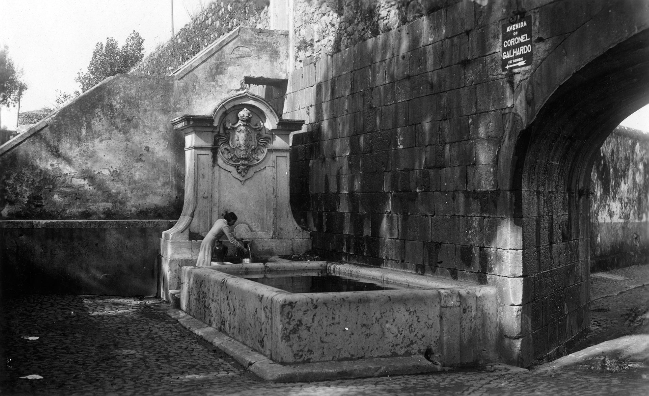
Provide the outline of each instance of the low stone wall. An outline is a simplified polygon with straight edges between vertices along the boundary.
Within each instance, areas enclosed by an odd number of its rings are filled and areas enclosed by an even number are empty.
[[[166,220],[59,221],[55,220],[18,220],[14,221],[0,221],[0,289],[3,295],[18,294],[86,294],[130,296],[156,296],[157,290],[159,265],[158,261],[160,236],[163,231],[172,227],[175,221]]]

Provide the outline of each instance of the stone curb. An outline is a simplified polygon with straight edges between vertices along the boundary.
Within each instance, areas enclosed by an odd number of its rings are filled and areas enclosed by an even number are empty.
[[[450,371],[452,369],[431,363],[422,356],[377,358],[348,361],[322,362],[287,365],[277,363],[237,341],[187,314],[180,310],[171,308],[167,311],[168,315],[195,334],[201,337],[232,357],[250,371],[265,380],[273,382],[307,382],[340,379],[365,378],[383,376],[418,374]]]

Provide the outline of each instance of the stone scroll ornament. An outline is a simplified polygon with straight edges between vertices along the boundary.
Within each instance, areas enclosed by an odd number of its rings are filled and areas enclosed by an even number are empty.
[[[263,133],[264,127],[261,122],[256,125],[251,125],[252,114],[247,108],[243,108],[237,115],[238,121],[234,124],[226,121],[223,133],[216,136],[219,155],[225,163],[235,168],[237,172],[241,177],[245,177],[251,167],[259,163],[265,158],[267,151],[267,147],[271,141],[271,137]]]

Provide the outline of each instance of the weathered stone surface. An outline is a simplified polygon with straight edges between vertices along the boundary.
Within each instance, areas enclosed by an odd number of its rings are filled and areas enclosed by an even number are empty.
[[[338,293],[304,298],[296,295],[287,295],[275,302],[280,305],[275,310],[282,318],[276,324],[280,333],[277,338],[278,343],[271,358],[280,362],[338,360],[361,357],[423,354],[426,345],[432,345],[436,341],[430,329],[438,316],[434,313],[436,292],[426,291],[379,291],[360,293]],[[317,345],[322,342],[325,349]]]
[[[191,315],[278,362],[291,363],[357,359],[375,357],[420,355],[431,349],[434,357],[444,364],[454,365],[471,363],[486,356],[478,347],[485,339],[479,332],[473,335],[477,320],[481,320],[481,326],[494,326],[492,330],[482,327],[482,331],[494,334],[497,321],[486,322],[478,313],[477,296],[495,296],[495,291],[467,283],[357,266],[314,262],[310,263],[279,263],[276,269],[274,263],[238,266],[228,265],[211,268],[183,267],[182,274],[181,308]],[[376,280],[396,286],[397,290],[339,293],[291,293],[233,276],[268,271],[275,276],[290,268],[309,268],[328,269],[330,273]],[[461,358],[459,351],[461,338],[464,346],[473,352]],[[458,314],[443,315],[449,308]],[[484,308],[492,303],[480,301]],[[460,335],[460,325],[464,332],[464,339]]]
[[[4,219],[147,219],[174,218],[182,205],[182,140],[170,133],[169,115],[173,115],[172,93],[173,81],[169,78],[148,78],[117,75],[84,94],[49,118],[23,134],[18,141],[12,141],[0,149],[0,217]]]

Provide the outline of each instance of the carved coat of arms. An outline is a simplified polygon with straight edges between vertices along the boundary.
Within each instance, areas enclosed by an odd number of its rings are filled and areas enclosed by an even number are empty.
[[[226,121],[223,133],[216,135],[216,143],[218,147],[218,153],[225,163],[235,168],[237,172],[241,177],[245,177],[251,167],[259,163],[265,158],[267,151],[267,147],[271,140],[270,136],[263,133],[265,127],[259,122],[256,126],[251,123],[253,115],[247,108],[243,108],[237,115],[238,121],[234,124]]]

